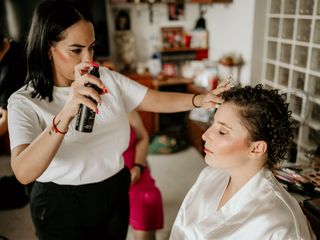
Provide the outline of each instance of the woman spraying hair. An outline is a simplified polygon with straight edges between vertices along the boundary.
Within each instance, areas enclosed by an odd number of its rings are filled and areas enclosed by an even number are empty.
[[[14,93],[9,99],[8,117],[12,156],[11,160],[12,168],[18,180],[25,184],[35,181],[31,195],[31,214],[39,239],[97,239],[120,240],[126,238],[129,214],[129,200],[128,191],[130,183],[130,172],[124,165],[122,154],[128,146],[130,130],[127,113],[135,109],[144,111],[165,112],[188,111],[196,106],[209,108],[221,102],[220,94],[231,87],[229,82],[225,82],[215,91],[195,97],[191,94],[159,92],[147,88],[117,73],[102,67],[99,68],[100,79],[90,74],[95,46],[95,34],[91,18],[86,9],[76,1],[66,0],[45,0],[39,4],[35,10],[27,42],[27,62],[28,68],[27,85]],[[81,104],[86,106],[96,113],[93,131],[89,133],[83,133],[75,130],[76,118]],[[95,85],[103,91],[99,92],[88,85]]]

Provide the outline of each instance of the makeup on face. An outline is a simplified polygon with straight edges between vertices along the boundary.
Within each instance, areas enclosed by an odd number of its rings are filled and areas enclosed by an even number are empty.
[[[89,22],[85,21],[79,21],[64,31],[62,37],[60,41],[56,42],[50,47],[51,55],[52,55],[55,79],[55,86],[70,86],[74,79],[74,69],[75,65],[85,61],[92,61],[94,52],[95,41],[93,25]]]
[[[248,132],[246,128],[242,125],[236,109],[232,104],[226,103],[221,106],[215,117],[213,124],[203,135],[203,139],[205,142],[205,159],[207,163],[211,166],[220,167],[228,167],[237,165],[246,158],[249,149],[248,138]]]

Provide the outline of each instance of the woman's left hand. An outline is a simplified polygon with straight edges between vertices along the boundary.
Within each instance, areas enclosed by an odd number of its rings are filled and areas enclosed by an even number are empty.
[[[140,178],[141,176],[141,172],[140,168],[134,166],[134,168],[133,166],[130,170],[131,174],[131,183],[132,185],[136,183]]]
[[[197,101],[201,103],[198,105],[197,103],[196,105],[202,108],[208,109],[216,107],[222,103],[223,103],[221,96],[222,93],[232,88],[233,86],[231,83],[232,75],[229,75],[226,79],[217,86],[217,88],[205,94],[199,95],[199,100]]]

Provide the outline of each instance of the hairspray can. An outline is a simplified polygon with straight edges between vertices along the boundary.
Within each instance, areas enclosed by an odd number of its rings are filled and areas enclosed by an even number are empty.
[[[77,116],[76,125],[75,129],[78,131],[83,132],[88,132],[86,133],[92,132],[95,118],[95,112],[86,106],[82,104],[80,106],[79,112]],[[100,76],[99,72],[99,68],[98,66],[94,66],[92,70],[91,69],[90,74],[96,76],[98,79]],[[90,83],[89,83],[85,86],[89,86],[93,88],[99,93],[101,92],[101,89],[95,85]],[[93,99],[89,97],[90,99],[91,100],[96,103],[97,102]]]

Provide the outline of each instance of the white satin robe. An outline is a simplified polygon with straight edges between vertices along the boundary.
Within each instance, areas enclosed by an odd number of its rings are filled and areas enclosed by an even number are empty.
[[[198,240],[211,239],[246,240],[283,239],[287,240],[302,239],[311,240],[316,238],[309,224],[298,203],[277,181],[271,172],[266,169],[262,169],[227,202],[222,208],[218,209],[218,205],[226,187],[230,176],[224,171],[210,167],[206,167],[201,173],[196,182],[186,196],[181,206],[171,231],[170,240]]]

